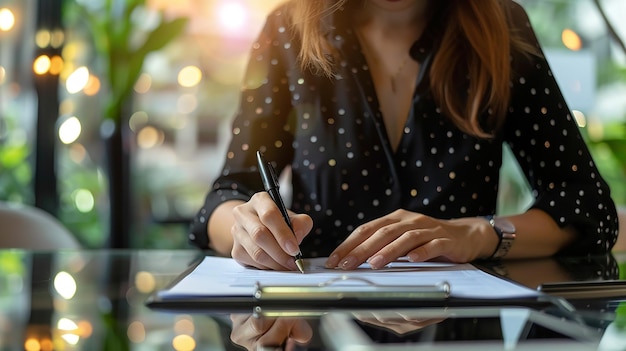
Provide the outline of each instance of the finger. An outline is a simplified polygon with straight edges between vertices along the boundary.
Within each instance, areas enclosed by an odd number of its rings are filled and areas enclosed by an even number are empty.
[[[280,270],[285,268],[278,268],[270,266],[263,265],[258,262],[255,262],[247,253],[242,247],[238,247],[238,249],[233,248],[231,252],[231,256],[235,259],[236,262],[245,267],[252,268],[256,268],[262,270]],[[243,254],[239,254],[238,252],[243,252]]]
[[[232,313],[230,317],[233,324],[230,335],[230,339],[236,344],[241,346],[246,347],[252,344],[254,339],[256,339],[259,334],[260,333],[250,326],[251,314],[239,314],[233,315]]]
[[[243,265],[255,267],[261,269],[283,270],[290,269],[290,267],[286,267],[275,260],[253,241],[245,230],[235,225],[233,229],[233,234],[234,242],[233,249],[231,251],[231,256],[238,262]]]
[[[312,329],[310,325],[306,320],[302,319],[298,319],[293,326],[290,337],[297,342],[302,344],[307,343],[312,339],[313,333]]]
[[[234,241],[239,243],[246,251],[253,261],[264,265],[273,267],[273,269],[296,269],[295,264],[289,262],[294,260],[281,248],[271,230],[263,223],[263,219],[255,214],[251,216],[251,212],[259,211],[253,207],[258,205],[258,201],[254,205],[250,204],[241,205],[236,207],[233,212],[237,223],[233,230],[233,235]],[[280,215],[278,210],[278,219],[283,221],[283,225],[290,231],[288,227]],[[290,234],[292,240],[295,242],[294,234]],[[276,264],[280,265],[277,268]]]
[[[259,336],[257,344],[263,346],[276,345],[280,345],[284,343],[289,337],[293,322],[294,321],[290,319],[278,318],[265,332],[264,334]]]
[[[265,333],[275,324],[277,319],[275,318],[256,317],[252,317],[251,319],[250,317],[250,323],[254,330],[258,332],[259,333]]]
[[[404,255],[409,247],[410,242],[404,241],[394,246],[393,243],[404,235],[406,231],[410,229],[414,224],[407,222],[394,222],[381,227],[350,252],[348,252],[344,258],[340,260],[338,267],[345,270],[350,270],[354,269],[367,260],[373,268],[378,269],[383,267],[392,260]],[[373,255],[389,245],[392,245],[392,250],[400,252],[396,255],[387,257]]]
[[[298,243],[295,232],[288,224],[277,206],[267,194],[263,194],[267,198],[263,203],[263,205],[256,208],[260,221],[270,232],[273,236],[275,241],[283,252],[291,256],[293,256],[299,253]],[[274,249],[273,247],[269,249]]]
[[[236,218],[242,217],[240,223],[251,235],[258,245],[274,258],[282,257],[293,256],[299,252],[298,245],[294,232],[288,225],[278,207],[266,192],[260,192],[253,195],[249,202],[251,206],[242,207],[242,212],[237,211],[237,207],[234,214]],[[250,217],[246,211],[254,211],[255,215]],[[266,236],[269,230],[271,237]],[[256,237],[257,233],[260,236]]]
[[[249,319],[252,315],[248,313],[234,313],[229,316],[234,327],[237,326],[237,327],[242,325],[245,321]]]
[[[444,238],[435,238],[421,245],[410,251],[406,254],[410,262],[422,262],[427,261],[443,256],[450,253],[450,249],[452,245],[451,240]]]
[[[381,269],[391,262],[398,259],[399,257],[406,256],[408,252],[410,252],[412,248],[418,247],[434,239],[436,234],[434,231],[426,229],[419,229],[415,230],[409,230],[403,233],[383,247],[377,252],[372,255],[367,261],[370,265],[372,269]]]
[[[378,219],[368,222],[359,226],[329,255],[329,258],[325,264],[326,268],[335,268],[340,266],[338,265],[345,265],[352,262],[346,262],[347,255],[361,244],[386,222],[386,218],[383,217]],[[349,261],[355,261],[356,259],[351,257]]]

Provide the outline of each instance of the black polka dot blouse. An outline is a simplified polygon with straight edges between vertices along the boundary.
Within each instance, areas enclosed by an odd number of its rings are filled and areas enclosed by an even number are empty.
[[[279,172],[290,166],[292,174],[292,210],[313,217],[314,228],[300,246],[305,257],[326,256],[359,225],[400,208],[444,219],[494,214],[495,210],[504,143],[508,143],[529,183],[535,200],[530,207],[543,210],[561,226],[571,225],[578,229],[580,236],[576,243],[561,252],[569,254],[594,254],[607,252],[615,241],[618,227],[616,211],[608,186],[600,175],[545,59],[537,56],[513,57],[512,97],[504,125],[495,138],[487,140],[475,138],[460,131],[443,115],[429,93],[428,74],[421,74],[417,81],[412,107],[398,148],[394,152],[389,143],[368,66],[356,36],[347,23],[348,11],[338,11],[334,16],[330,40],[340,54],[336,77],[326,78],[301,70],[297,62],[299,43],[287,22],[286,7],[280,7],[270,14],[258,40],[253,44],[239,111],[232,125],[232,137],[223,169],[190,227],[189,240],[200,248],[208,248],[207,222],[213,210],[222,202],[234,199],[248,200],[254,193],[263,190],[254,155],[260,149]],[[436,52],[437,25],[431,25],[411,49],[411,56],[420,62],[422,73],[428,72],[431,58]],[[511,1],[515,27],[535,45],[539,45],[523,9]]]

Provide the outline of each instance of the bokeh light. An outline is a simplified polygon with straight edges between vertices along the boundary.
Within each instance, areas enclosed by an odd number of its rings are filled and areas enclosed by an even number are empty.
[[[74,204],[78,211],[82,213],[87,213],[91,212],[94,208],[95,204],[95,199],[93,195],[90,190],[84,189],[78,189],[73,192],[72,196],[74,200]]]
[[[49,73],[53,75],[59,75],[61,72],[63,68],[64,64],[63,58],[55,54],[50,60],[50,64]]]
[[[59,29],[55,29],[51,34],[50,42],[50,46],[53,48],[58,48],[62,46],[64,41],[65,41],[65,34],[63,30]]]
[[[138,291],[142,293],[151,293],[156,287],[156,281],[154,276],[151,272],[141,271],[136,274],[135,279],[135,285]]]
[[[15,17],[13,13],[10,9],[6,8],[1,8],[0,11],[0,31],[8,31],[12,29],[14,27],[15,23]]]
[[[74,116],[68,118],[63,122],[59,128],[59,138],[63,144],[70,144],[77,140],[81,134],[82,129],[81,124],[78,118]]]
[[[40,343],[39,342],[36,338],[30,337],[24,342],[24,350],[27,351],[40,351],[41,349]]]
[[[248,12],[248,8],[238,1],[228,0],[220,2],[217,6],[217,11],[218,21],[221,27],[225,29],[227,33],[230,32],[237,32],[243,30],[248,20],[249,15]]]
[[[52,351],[54,350],[54,346],[52,340],[49,338],[45,337],[40,340],[40,351]]]
[[[89,77],[87,84],[83,90],[84,94],[88,96],[94,96],[99,92],[101,88],[101,84],[100,79],[96,76],[92,74]]]
[[[77,164],[81,163],[86,159],[87,155],[87,151],[83,145],[79,143],[73,143],[69,148],[69,156],[72,161]]]
[[[51,58],[46,55],[42,55],[38,57],[34,60],[33,66],[33,70],[35,74],[39,75],[43,75],[47,73],[50,69],[51,65]]]
[[[174,326],[174,330],[176,334],[180,334],[193,335],[193,334],[195,330],[195,326],[190,316],[186,315],[182,316],[176,321]]]
[[[72,299],[76,293],[77,287],[76,281],[74,279],[69,273],[62,271],[57,273],[54,279],[54,287],[58,294],[63,298],[67,300]]]
[[[134,87],[135,92],[140,93],[138,94],[143,94],[147,93],[150,89],[152,85],[152,78],[149,74],[145,73],[142,73],[135,84]]]
[[[57,329],[65,331],[75,331],[78,329],[78,325],[73,321],[71,319],[65,318],[60,318],[58,322],[57,323]]]
[[[49,30],[45,29],[39,29],[35,35],[35,41],[36,45],[40,48],[45,48],[49,46],[50,46],[51,38],[51,34]]]
[[[177,351],[191,351],[195,349],[196,347],[196,342],[191,336],[182,334],[175,337],[174,338],[172,344],[173,348]]]
[[[582,45],[582,40],[578,34],[574,31],[570,29],[565,29],[562,33],[562,39],[564,46],[573,51],[578,51],[582,49],[583,43]]]
[[[149,118],[148,114],[144,111],[135,111],[131,116],[129,120],[129,128],[135,133],[148,122]]]
[[[200,69],[195,66],[191,65],[185,67],[181,69],[178,75],[178,83],[183,87],[192,87],[197,86],[200,82],[202,78],[202,73]]]
[[[66,334],[61,335],[61,338],[71,345],[76,345],[80,339],[80,338],[78,335],[70,333],[66,333]]]
[[[164,140],[164,136],[163,133],[152,126],[143,127],[137,135],[137,143],[140,148],[144,149],[148,149],[162,144]]]
[[[77,68],[74,72],[70,74],[66,81],[66,89],[70,94],[74,94],[79,92],[87,86],[90,76],[89,70],[84,66],[80,66],[82,67]]]
[[[138,321],[134,321],[129,324],[127,331],[127,335],[130,341],[134,343],[140,343],[144,341],[145,341],[146,335],[144,324]]]

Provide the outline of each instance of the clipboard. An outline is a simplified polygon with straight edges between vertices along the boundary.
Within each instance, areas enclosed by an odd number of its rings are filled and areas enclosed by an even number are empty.
[[[286,280],[284,285],[271,280],[256,281],[233,293],[229,290],[221,291],[217,285],[210,282],[210,278],[218,277],[226,270],[234,281],[238,278],[237,274],[246,274],[240,269],[246,269],[236,264],[229,267],[229,261],[213,261],[205,267],[204,275],[195,271],[204,268],[197,265],[186,270],[165,289],[153,293],[145,302],[148,307],[158,309],[192,311],[259,311],[263,312],[274,311],[294,312],[306,310],[402,308],[441,307],[477,307],[504,306],[545,307],[560,304],[557,297],[519,286],[522,292],[512,298],[509,294],[504,297],[498,292],[487,298],[490,289],[487,284],[486,291],[478,291],[469,297],[462,294],[463,290],[459,285],[455,291],[455,281],[439,280],[435,282],[413,272],[409,279],[395,280],[395,284],[383,284],[381,279],[374,281],[358,277],[367,275],[368,269],[360,272],[344,274],[337,278],[309,284],[305,283],[308,273],[303,276],[299,273],[293,276],[293,284]],[[196,288],[192,293],[184,289],[185,294],[177,295],[171,288],[184,281],[189,274],[200,274],[194,278],[203,281],[206,289],[213,289],[210,294]],[[500,284],[515,284],[492,276],[474,267],[469,273],[481,274],[477,276]],[[259,276],[264,277],[275,272],[258,271]],[[424,284],[414,284],[400,285],[408,281]],[[447,268],[435,268],[431,271],[444,270]],[[227,268],[215,269],[223,264]],[[229,272],[230,267],[236,272]],[[475,286],[483,287],[482,283]]]
[[[257,314],[272,315],[284,315],[319,314],[319,311],[330,310],[375,309],[400,308],[439,308],[462,307],[485,307],[514,306],[540,309],[550,307],[556,307],[569,313],[575,310],[567,301],[559,297],[543,294],[538,296],[502,299],[481,299],[450,297],[412,298],[407,295],[400,297],[377,293],[373,295],[354,293],[347,293],[337,293],[335,298],[319,298],[310,293],[304,294],[295,294],[286,298],[261,298],[238,296],[217,296],[205,297],[197,296],[178,299],[164,299],[155,294],[151,295],[146,301],[146,306],[153,309],[186,312],[253,312]],[[281,289],[285,287],[264,287],[272,289],[276,288]]]

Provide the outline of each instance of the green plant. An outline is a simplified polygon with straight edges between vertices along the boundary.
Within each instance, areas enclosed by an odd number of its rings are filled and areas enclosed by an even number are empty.
[[[135,84],[142,72],[144,63],[148,55],[163,48],[183,32],[188,22],[187,18],[167,19],[162,10],[157,11],[147,8],[145,0],[103,0],[95,3],[91,1],[70,0],[65,11],[68,22],[87,28],[90,33],[96,55],[93,63],[104,84],[101,133],[104,143],[105,162],[104,169],[108,183],[109,223],[109,246],[117,248],[130,246],[131,240],[133,216],[131,177],[131,144],[135,143],[128,126],[128,120],[132,112],[132,100]],[[156,14],[158,18],[150,28],[146,26],[148,14]]]
[[[0,121],[4,132],[0,132],[0,200],[21,203],[30,203],[34,200],[30,184],[32,177],[32,167],[28,161],[30,154],[30,148],[24,133],[21,133],[13,118],[6,117]]]
[[[72,0],[65,11],[69,22],[82,23],[90,32],[96,52],[103,65],[103,75],[108,86],[108,97],[105,104],[105,118],[118,119],[124,104],[133,94],[133,86],[141,74],[146,57],[151,53],[160,50],[177,37],[182,34],[188,22],[187,18],[166,19],[162,11],[158,13],[159,18],[155,27],[151,29],[145,29],[142,23],[142,19],[136,19],[136,14],[146,10],[146,0],[106,0],[98,2],[92,2]]]

